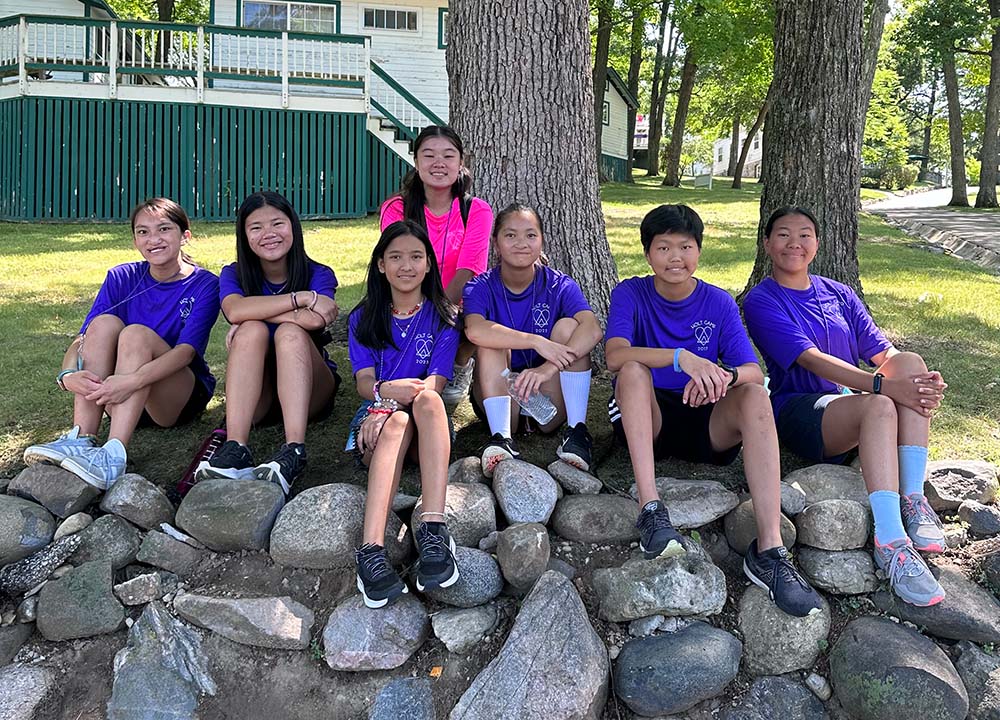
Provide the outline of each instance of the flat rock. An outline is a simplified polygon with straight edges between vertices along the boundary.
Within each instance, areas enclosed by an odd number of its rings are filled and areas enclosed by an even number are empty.
[[[78,512],[68,517],[59,524],[53,537],[53,541],[57,541],[65,537],[79,532],[89,526],[93,521],[93,516],[83,512]]]
[[[174,518],[174,507],[164,493],[155,485],[140,475],[132,473],[127,473],[117,480],[106,492],[100,504],[100,509],[107,513],[115,514],[146,530],[158,528],[161,523],[172,523]]]
[[[523,591],[528,590],[547,568],[550,557],[550,547],[548,534],[545,526],[535,523],[510,526],[498,535],[496,553],[498,562],[504,578],[517,588]]]
[[[572,580],[577,576],[576,568],[565,561],[555,557],[551,557],[547,565],[547,570],[550,570],[558,572],[566,577],[567,579]]]
[[[756,520],[752,500],[745,500],[725,516],[723,524],[726,539],[732,549],[740,555],[745,555],[750,544],[757,536]],[[780,518],[780,530],[783,543],[788,549],[795,545],[797,535],[795,526],[789,518],[782,514]]]
[[[402,513],[413,510],[419,500],[419,497],[402,493],[397,493],[394,497],[392,503],[392,511],[395,513]]]
[[[995,502],[1000,488],[997,466],[984,461],[972,460],[943,460],[928,462],[928,478],[925,484],[925,494],[933,509],[939,512],[955,511],[966,499],[989,505]]]
[[[547,523],[555,507],[558,497],[558,487],[556,481],[544,470],[521,460],[510,460],[498,465],[494,473],[493,482],[493,491],[499,505],[509,523],[526,522]]]
[[[107,561],[95,561],[82,564],[57,580],[47,582],[41,589],[37,612],[37,626],[40,633],[51,642],[89,637],[113,632],[120,627],[124,619],[124,609],[112,593],[112,578],[111,567]]]
[[[456,560],[460,573],[459,581],[447,588],[436,588],[427,590],[426,595],[436,601],[458,607],[473,607],[484,604],[498,596],[503,588],[503,577],[498,564],[491,555],[477,549],[462,547],[457,547]]]
[[[476,482],[474,483],[451,483],[446,487],[445,513],[449,530],[458,545],[477,548],[480,540],[496,529],[496,504],[492,493],[486,485]],[[413,511],[413,523],[415,528],[421,521],[419,516],[423,511],[423,499],[421,495]],[[431,517],[431,521],[441,519]]]
[[[567,494],[599,494],[603,487],[603,483],[590,473],[583,471],[557,459],[548,466],[547,470]]]
[[[275,562],[285,566],[321,569],[354,567],[354,550],[361,545],[366,495],[365,491],[355,485],[336,483],[310,488],[300,493],[281,510],[271,532],[270,553]],[[410,534],[397,516],[390,511],[386,528],[384,545],[391,563],[399,565],[407,555],[411,547]]]
[[[805,617],[793,617],[780,610],[769,598],[765,591],[753,585],[744,592],[740,604],[738,621],[744,644],[744,663],[748,672],[755,676],[784,674],[797,670],[806,670],[812,667],[819,655],[821,646],[826,640],[830,630],[831,618],[829,605],[823,599],[821,612]]]
[[[780,482],[781,496],[781,510],[787,517],[793,517],[804,510],[806,503],[806,496],[804,491],[799,487],[794,487],[784,482]]]
[[[200,563],[202,552],[159,531],[150,531],[144,537],[136,557],[139,562],[166,570],[182,577],[188,577]]]
[[[450,720],[597,720],[602,717],[608,686],[609,660],[604,645],[591,626],[585,607],[571,582],[559,573],[547,571],[536,583],[522,605],[521,610],[500,652],[477,676],[449,715]]]
[[[867,543],[871,523],[870,512],[867,507],[853,500],[823,500],[809,505],[795,519],[799,543],[820,549],[834,551],[851,550],[863,547]]]
[[[34,624],[18,622],[5,627],[0,627],[0,668],[10,663],[15,656],[34,631]],[[3,689],[0,685],[0,697],[3,697]],[[6,707],[0,701],[0,708]]]
[[[868,491],[860,471],[851,467],[829,464],[817,464],[793,471],[783,478],[783,482],[805,493],[806,506],[826,500],[837,499],[853,500],[869,508]]]
[[[332,669],[342,671],[363,671],[392,669],[403,665],[427,638],[430,623],[424,605],[411,594],[406,594],[389,606],[378,609],[366,608],[360,595],[351,596],[334,609],[324,630],[323,641],[326,662]]]
[[[1000,657],[983,652],[979,647],[967,641],[960,641],[955,647],[954,651],[957,656],[954,665],[966,688],[970,703],[969,720],[1000,720]]]
[[[845,595],[867,594],[874,591],[878,584],[873,560],[871,554],[865,550],[829,551],[802,546],[796,551],[796,559],[799,569],[815,588],[832,594]]]
[[[757,678],[742,699],[739,705],[724,711],[721,720],[827,720],[829,715],[821,702],[807,687],[786,677],[771,677]]]
[[[599,544],[629,543],[640,538],[636,523],[639,512],[639,505],[631,499],[613,495],[602,494],[600,495],[568,495],[558,502],[552,517],[553,528],[560,537],[574,541]]]
[[[425,677],[412,677],[393,679],[379,692],[367,720],[436,720],[430,680]]]
[[[448,469],[448,483],[487,483],[490,481],[482,474],[481,458],[472,456],[458,459],[450,465]]]
[[[0,669],[0,707],[3,711],[3,720],[35,720],[46,707],[48,699],[57,692],[58,680],[56,673],[52,669],[40,666],[10,665]]]
[[[114,586],[113,591],[120,602],[127,606],[135,606],[149,603],[177,590],[178,577],[172,573],[166,572],[155,572],[140,575],[120,584]]]
[[[493,631],[499,621],[496,605],[488,604],[471,608],[453,609],[449,608],[439,611],[430,617],[434,634],[446,647],[451,653],[464,654],[480,643],[485,636]]]
[[[6,495],[0,495],[0,566],[15,562],[35,553],[45,547],[52,540],[55,529],[55,521],[51,513],[44,507],[36,503],[22,498]]]
[[[959,505],[958,514],[960,519],[969,525],[969,532],[976,536],[991,536],[1000,534],[1000,508],[992,505],[987,505],[971,500],[966,500]]]
[[[657,614],[666,616],[705,617],[722,612],[727,596],[725,576],[721,570],[704,557],[689,553],[682,556],[649,560],[640,559],[628,562],[620,568],[599,569],[593,572],[592,584],[600,605],[600,617],[613,622],[625,622]]]
[[[217,687],[208,673],[208,662],[197,633],[170,615],[159,602],[153,602],[147,606],[139,620],[130,628],[127,645],[115,655],[112,695],[107,707],[107,720],[195,720],[199,695],[215,695]]]
[[[111,563],[112,568],[117,570],[135,561],[141,544],[138,530],[119,516],[107,515],[99,518],[78,534],[82,541],[80,548],[73,554],[72,561],[76,565],[97,560],[105,560]]]
[[[662,477],[654,480],[661,499],[667,506],[672,524],[679,529],[699,528],[724,516],[739,504],[739,497],[717,481],[693,480],[685,480],[668,477]],[[630,493],[634,499],[638,500],[638,490],[633,482]]]
[[[188,621],[217,633],[233,641],[246,645],[276,649],[299,650],[309,647],[314,616],[313,611],[288,597],[234,598],[212,597],[185,592],[174,599],[174,611]]]
[[[617,658],[614,669],[614,685],[617,696],[637,714],[650,717],[683,712],[703,701],[720,695],[738,674],[742,645],[733,635],[703,623],[695,623],[677,632],[635,639],[626,643]]]
[[[8,493],[40,504],[57,517],[64,518],[84,510],[100,495],[100,490],[60,467],[45,463],[38,463],[27,467],[11,481],[7,489]]]
[[[82,540],[78,537],[68,537],[57,541],[28,557],[0,568],[0,593],[12,596],[24,594],[47,579],[80,547]]]
[[[217,551],[259,550],[267,548],[272,526],[285,501],[284,494],[277,484],[251,480],[210,479],[197,483],[185,496],[176,515],[177,525],[210,548]]]
[[[941,638],[956,640],[966,640],[982,644],[1000,644],[1000,605],[991,594],[966,578],[962,570],[954,566],[940,566],[935,573],[946,594],[945,600],[931,607],[919,607],[902,602],[893,594],[884,590],[875,594],[874,601],[879,609],[902,620],[907,620],[922,628],[926,632]]]
[[[949,659],[935,643],[913,630],[884,618],[862,617],[850,622],[840,636],[830,656],[831,681],[841,706],[851,709],[851,715],[858,720],[911,720],[915,718],[933,718],[937,720],[963,720],[969,711],[969,699],[961,679]]]

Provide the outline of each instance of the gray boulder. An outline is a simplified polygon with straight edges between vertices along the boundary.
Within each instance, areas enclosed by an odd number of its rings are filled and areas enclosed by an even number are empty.
[[[639,512],[638,504],[631,499],[613,495],[601,494],[599,495],[568,495],[559,501],[552,517],[554,531],[561,537],[573,541],[599,544],[612,543],[629,543],[638,539],[639,533],[636,524]]]
[[[109,561],[113,569],[117,570],[135,561],[140,545],[140,538],[137,529],[123,519],[113,515],[101,516],[77,535],[82,541],[80,548],[72,556],[72,563],[77,565],[88,562],[99,561]]]
[[[550,547],[548,534],[545,526],[535,523],[510,526],[498,535],[497,548],[497,559],[504,578],[518,589],[527,590],[546,571],[550,557]]]
[[[166,570],[182,577],[188,577],[200,563],[202,552],[185,543],[174,539],[158,531],[150,531],[144,537],[136,557],[139,562]]]
[[[8,664],[18,652],[34,631],[34,624],[17,622],[11,625],[0,628],[0,668]],[[0,686],[0,698],[4,691]],[[1,702],[0,707],[4,707]]]
[[[191,593],[186,593],[175,598],[174,609],[180,616],[196,625],[213,631],[233,641],[246,645],[276,649],[299,650],[309,647],[314,616],[311,610],[288,597],[243,598],[239,599],[210,597]]]
[[[871,523],[870,512],[864,505],[852,500],[835,500],[820,501],[809,505],[795,519],[799,543],[820,549],[834,551],[851,550],[863,547],[867,543]]]
[[[493,483],[493,491],[499,505],[509,523],[532,522],[547,524],[557,502],[559,489],[556,482],[547,472],[529,463],[519,460],[510,460],[499,464],[494,472]]]
[[[625,644],[616,660],[614,670],[614,686],[617,694],[636,714],[650,717],[684,712],[703,701],[721,694],[738,673],[742,648],[741,642],[727,632],[702,623],[695,623],[677,632],[635,639]]]
[[[498,596],[503,588],[503,578],[498,564],[491,555],[477,549],[462,547],[458,547],[456,553],[456,561],[460,574],[458,581],[448,588],[427,589],[426,595],[435,601],[458,607],[473,607],[484,604]]]
[[[26,558],[0,568],[0,595],[5,594],[12,596],[24,594],[47,579],[59,567],[80,547],[82,540],[77,536],[70,536],[56,542]]]
[[[537,582],[523,603],[521,610],[500,652],[477,676],[449,715],[450,720],[597,720],[602,717],[608,686],[609,661],[604,645],[591,626],[584,606],[571,582],[557,572],[546,572]]]
[[[64,518],[82,511],[100,495],[100,490],[60,467],[44,463],[38,463],[27,467],[11,481],[7,489],[8,493],[40,504],[57,517]]]
[[[721,570],[702,556],[690,553],[681,556],[648,560],[641,559],[630,561],[618,568],[601,569],[594,571],[592,578],[593,587],[600,604],[599,612],[601,617],[612,622],[625,622],[653,615],[692,617],[707,617],[721,612],[727,597],[725,576]]]
[[[725,710],[721,720],[827,720],[829,715],[821,702],[807,687],[786,677],[772,677],[757,678],[738,706]]]
[[[448,483],[485,483],[489,481],[482,473],[481,459],[478,457],[466,457],[455,461],[448,467]]]
[[[805,495],[805,506],[826,500],[837,499],[853,500],[869,507],[868,491],[860,471],[851,467],[829,464],[816,464],[791,472],[783,478],[783,482],[802,491]]]
[[[738,622],[744,641],[744,663],[748,672],[754,676],[786,674],[793,671],[810,669],[818,658],[821,646],[826,640],[830,630],[831,618],[829,605],[823,599],[821,612],[805,617],[793,617],[780,610],[769,598],[766,592],[756,586],[751,586],[744,593],[740,603]]]
[[[310,488],[300,493],[281,510],[271,532],[270,553],[275,562],[287,566],[320,569],[354,567],[354,550],[361,545],[366,494],[361,488],[349,484],[335,483]],[[410,535],[395,513],[389,512],[384,544],[390,562],[399,565],[407,555],[411,547]]]
[[[739,497],[717,481],[684,480],[667,477],[662,477],[655,480],[656,487],[661,499],[667,506],[672,524],[679,529],[688,529],[701,527],[724,516],[739,504]],[[632,497],[638,501],[638,488],[633,484],[630,490]]]
[[[79,532],[89,526],[93,521],[93,516],[83,512],[78,512],[68,517],[59,524],[53,537],[53,541],[57,541],[65,537]]]
[[[212,550],[221,551],[258,550],[267,548],[271,529],[285,501],[284,494],[277,484],[251,480],[210,479],[197,483],[185,496],[176,514],[176,524]]]
[[[480,540],[496,529],[496,504],[492,493],[486,485],[476,482],[474,483],[453,483],[448,485],[446,490],[445,511],[449,530],[458,545],[477,548]],[[414,509],[412,523],[415,528],[421,521],[420,515],[423,511],[423,497],[421,496]],[[441,518],[430,517],[433,522]]]
[[[134,606],[146,604],[162,598],[167,594],[177,591],[178,577],[172,573],[162,571],[139,575],[125,582],[115,585],[113,589],[116,597],[126,606]]]
[[[597,494],[603,489],[603,483],[593,475],[570,465],[560,460],[556,460],[548,466],[547,470],[567,494]]]
[[[805,493],[801,488],[791,486],[785,482],[780,482],[781,502],[781,509],[782,513],[789,517],[793,517],[803,511],[807,503]]]
[[[37,626],[40,633],[51,642],[89,637],[116,631],[124,621],[124,609],[112,593],[112,577],[111,568],[107,561],[95,561],[82,564],[58,580],[48,582],[41,588],[37,611]]]
[[[1000,658],[982,651],[979,647],[967,641],[960,641],[955,647],[954,651],[957,656],[954,664],[968,692],[970,704],[969,720],[1000,720]]]
[[[393,669],[405,663],[424,641],[428,635],[429,621],[423,604],[411,594],[405,594],[392,604],[380,609],[368,609],[360,595],[351,596],[334,609],[324,630],[323,641],[326,662],[332,669],[342,671],[361,671]]]
[[[55,529],[55,521],[51,513],[39,504],[14,496],[0,495],[0,566],[15,562],[35,553],[43,548],[51,542]]]
[[[1000,510],[997,506],[987,505],[971,500],[966,500],[959,505],[958,514],[960,519],[969,525],[969,532],[976,536],[991,536],[1000,534]]]
[[[834,594],[842,595],[868,594],[876,589],[878,582],[872,557],[869,552],[862,550],[838,551],[829,551],[803,546],[796,551],[796,558],[799,569],[815,588]]]
[[[379,692],[367,720],[399,720],[403,718],[407,720],[436,720],[430,680],[425,677],[412,677],[393,679]]]
[[[993,464],[976,460],[945,460],[928,462],[928,478],[925,484],[925,494],[933,509],[939,512],[954,511],[967,499],[988,505],[996,501],[1000,486],[998,479],[998,468]]]
[[[130,628],[127,645],[115,655],[112,695],[107,707],[107,720],[195,720],[199,694],[215,695],[217,687],[208,673],[208,662],[201,648],[201,642],[197,633],[174,618],[156,601],[147,606],[139,620]]]
[[[138,474],[128,473],[120,478],[107,490],[99,506],[104,512],[115,514],[146,530],[158,528],[161,523],[172,523],[174,516],[174,509],[166,495],[155,485]]]
[[[850,622],[841,635],[830,656],[831,681],[841,706],[851,709],[851,715],[858,720],[911,720],[915,718],[933,718],[937,720],[963,720],[969,711],[969,699],[963,683],[951,662],[936,644],[911,629],[883,618],[861,617]]]
[[[57,693],[59,682],[56,672],[49,668],[40,666],[12,665],[0,669],[0,708],[3,712],[3,720],[35,720],[45,711],[48,700]]]
[[[445,645],[449,652],[460,654],[466,653],[481,642],[484,637],[493,631],[498,621],[497,609],[494,603],[471,608],[451,609],[444,609],[432,615],[431,620],[434,635]]]
[[[757,536],[756,520],[752,500],[746,500],[739,505],[725,516],[723,525],[726,539],[732,549],[740,555],[745,555],[750,544]],[[783,544],[789,548],[793,547],[796,541],[797,534],[794,524],[783,513],[780,517],[780,530]]]

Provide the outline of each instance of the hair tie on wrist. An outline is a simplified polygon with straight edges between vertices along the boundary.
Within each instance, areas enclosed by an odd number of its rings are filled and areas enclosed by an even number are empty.
[[[674,352],[673,359],[673,368],[675,372],[682,372],[679,362],[680,355],[683,349],[684,348],[676,348]]]

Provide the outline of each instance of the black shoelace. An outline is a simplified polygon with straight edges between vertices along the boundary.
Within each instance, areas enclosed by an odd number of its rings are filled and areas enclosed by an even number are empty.
[[[300,467],[303,463],[303,454],[300,452],[296,452],[296,448],[288,444],[281,447],[274,457],[274,461],[278,463],[282,468],[295,469]]]
[[[388,574],[391,570],[384,553],[380,552],[369,552],[365,550],[372,546],[364,546],[358,553],[358,560],[366,575],[374,582]]]
[[[776,589],[777,584],[779,580],[784,584],[797,583],[802,589],[807,591],[812,589],[801,576],[788,559],[783,557],[778,560],[774,567],[770,584],[772,592]]]
[[[660,530],[672,528],[667,511],[662,508],[654,510],[645,510],[641,513],[637,524],[640,530],[650,534]]]
[[[429,563],[435,563],[444,561],[448,547],[443,536],[431,532],[426,523],[423,523],[419,529],[420,545],[420,553],[422,561]]]

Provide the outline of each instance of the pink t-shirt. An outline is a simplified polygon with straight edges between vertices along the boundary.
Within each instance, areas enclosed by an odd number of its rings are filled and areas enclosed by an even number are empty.
[[[463,226],[459,199],[455,198],[449,211],[441,216],[434,215],[425,207],[425,218],[430,240],[441,270],[442,283],[446,288],[459,269],[469,269],[475,276],[485,271],[488,259],[489,244],[493,221],[493,213],[489,204],[478,198],[472,198],[467,224]],[[404,219],[403,202],[399,196],[393,196],[383,204],[380,211],[380,226],[382,230],[394,222]]]

